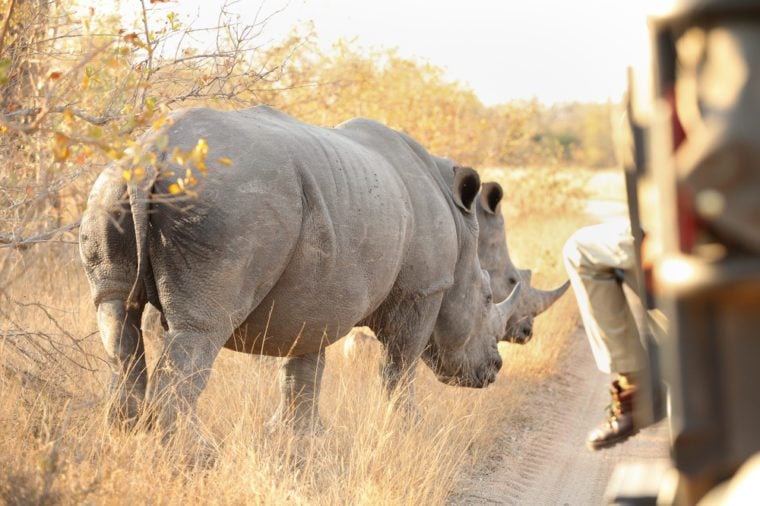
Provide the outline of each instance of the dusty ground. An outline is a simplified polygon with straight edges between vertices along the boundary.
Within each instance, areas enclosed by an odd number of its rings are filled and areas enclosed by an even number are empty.
[[[610,378],[596,368],[584,331],[580,328],[563,343],[566,351],[556,373],[544,381],[529,395],[524,415],[517,424],[505,427],[488,459],[481,463],[456,494],[450,497],[449,504],[577,505],[603,504],[606,486],[617,462],[660,460],[668,457],[668,433],[666,421],[645,429],[631,439],[612,448],[595,452],[587,449],[585,442],[588,431],[602,421],[609,398],[607,387]],[[586,208],[589,224],[626,215],[621,173],[602,172],[590,180],[591,199]]]
[[[576,505],[602,504],[607,483],[616,464],[620,461],[658,459],[667,458],[667,427],[664,421],[645,429],[627,441],[609,449],[593,452],[584,445],[587,432],[602,420],[609,398],[606,388],[608,377],[597,370],[583,331],[579,329],[570,339],[558,373],[544,382],[531,394],[522,423],[518,426],[504,427],[498,446],[472,478],[465,483],[460,493],[451,498],[450,504]]]

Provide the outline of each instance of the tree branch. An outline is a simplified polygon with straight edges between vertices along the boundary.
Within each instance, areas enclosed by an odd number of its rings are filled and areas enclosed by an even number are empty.
[[[59,235],[77,228],[80,227],[81,219],[55,229],[29,237],[23,238],[19,238],[12,235],[0,234],[0,248],[11,248],[22,249],[36,243],[46,242]]]
[[[6,10],[3,21],[2,28],[0,31],[0,55],[2,54],[4,47],[4,40],[10,23],[10,19],[15,5],[15,0],[10,0],[7,5]]]
[[[98,126],[104,125],[114,120],[122,118],[124,116],[118,115],[102,116],[98,117],[87,113],[79,109],[75,109],[68,106],[55,106],[57,107],[52,107],[47,110],[48,113],[63,113],[67,111],[73,115],[91,124]],[[20,116],[39,115],[42,111],[42,107],[35,107],[16,110],[5,114],[0,113],[4,122],[9,122],[9,119]]]

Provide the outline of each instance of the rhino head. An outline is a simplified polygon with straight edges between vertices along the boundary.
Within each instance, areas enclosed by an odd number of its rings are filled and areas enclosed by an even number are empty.
[[[522,344],[527,343],[532,337],[534,318],[552,305],[569,288],[569,280],[554,290],[545,291],[531,287],[531,278],[532,274],[530,270],[516,268],[510,258],[507,247],[504,220],[499,208],[504,192],[497,182],[483,183],[479,200],[476,205],[480,232],[478,238],[478,254],[482,267],[488,271],[491,277],[491,285],[495,299],[506,297],[519,283],[523,288],[515,309],[507,323],[501,340]]]
[[[453,197],[459,222],[459,252],[454,273],[454,284],[444,295],[433,333],[422,358],[442,382],[465,387],[482,388],[493,382],[502,365],[497,346],[499,340],[503,335],[504,329],[518,302],[520,290],[518,282],[500,304],[494,302],[489,273],[481,267],[477,252],[478,236],[478,223],[476,215],[476,201],[480,185],[479,174],[470,168],[457,168],[454,173],[453,184]]]

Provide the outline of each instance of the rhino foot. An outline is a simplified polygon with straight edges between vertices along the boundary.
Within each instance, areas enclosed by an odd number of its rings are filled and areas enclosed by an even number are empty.
[[[197,470],[211,469],[215,464],[219,453],[219,446],[208,432],[202,429],[195,417],[191,416],[177,425],[175,430],[171,432],[163,432],[162,439],[164,445],[177,455],[179,462],[188,469]]]
[[[124,399],[116,399],[111,402],[108,411],[108,420],[110,425],[125,430],[130,431],[137,427],[142,418],[142,403],[131,397]]]
[[[264,428],[266,435],[271,435],[284,428],[291,428],[296,435],[319,435],[325,432],[326,428],[318,416],[311,416],[298,418],[289,413],[281,413],[279,409],[265,424]]]

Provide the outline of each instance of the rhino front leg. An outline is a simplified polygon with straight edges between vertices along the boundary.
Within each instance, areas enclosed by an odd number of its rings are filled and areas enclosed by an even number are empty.
[[[142,409],[147,383],[147,373],[142,335],[140,329],[141,314],[143,308],[127,310],[122,300],[112,300],[99,303],[97,310],[97,320],[100,333],[111,369],[109,388],[111,403],[109,417],[112,421],[131,426],[136,422]]]
[[[283,424],[292,424],[297,433],[320,432],[323,428],[319,415],[318,405],[321,382],[325,363],[325,352],[323,348],[318,352],[304,355],[284,358],[281,365],[279,375],[279,381],[281,392],[280,403],[275,413],[266,426],[267,430],[271,432]]]
[[[420,419],[420,414],[415,401],[414,394],[415,366],[423,350],[398,349],[394,347],[386,347],[380,370],[384,388],[397,409],[412,421]]]
[[[383,361],[381,365],[381,372],[384,388],[399,410],[412,419],[419,419],[419,412],[414,399],[414,383],[416,366],[432,334],[442,299],[442,293],[425,297],[401,298],[392,298],[391,307],[382,308],[376,313],[380,316],[369,322],[384,346]]]

